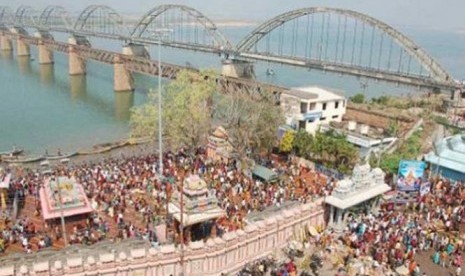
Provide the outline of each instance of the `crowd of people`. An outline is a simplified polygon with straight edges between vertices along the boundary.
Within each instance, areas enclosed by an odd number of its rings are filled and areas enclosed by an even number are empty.
[[[279,207],[288,201],[305,202],[315,197],[329,195],[334,187],[334,180],[288,161],[266,159],[258,161],[273,170],[279,177],[272,182],[267,182],[241,170],[235,161],[212,160],[200,149],[193,153],[182,151],[165,153],[163,161],[163,178],[159,177],[157,155],[122,156],[117,158],[107,158],[97,162],[84,162],[66,166],[60,165],[53,169],[51,175],[62,175],[73,177],[82,185],[94,211],[79,220],[68,220],[66,232],[69,243],[92,244],[107,239],[141,238],[146,240],[156,247],[160,241],[155,227],[165,221],[174,234],[176,228],[167,214],[167,203],[183,177],[190,174],[197,174],[205,180],[209,189],[214,192],[220,205],[226,212],[226,216],[215,221],[213,234],[220,235],[225,232],[243,228],[246,216],[273,207]],[[399,208],[382,208],[379,212],[348,216],[345,228],[339,236],[329,228],[316,238],[317,243],[325,247],[336,242],[342,243],[347,249],[342,263],[348,264],[357,259],[369,257],[373,260],[373,269],[384,273],[402,265],[406,267],[412,275],[422,275],[422,269],[416,259],[418,254],[429,254],[432,263],[454,270],[460,276],[465,245],[460,235],[465,219],[465,184],[460,182],[454,183],[440,179],[434,179],[428,193],[417,197],[417,201],[408,203]],[[40,168],[32,169],[12,168],[6,173],[13,173],[9,192],[18,196],[28,202],[34,202],[35,214],[21,212],[18,219],[9,222],[9,213],[3,213],[5,223],[0,236],[0,249],[3,253],[12,243],[29,253],[46,248],[63,239],[63,232],[58,221],[53,220],[42,222],[41,216],[39,192],[44,176],[40,172]],[[179,235],[173,234],[172,241],[179,242]]]
[[[428,271],[419,265],[418,259],[425,260],[419,256],[426,256],[429,261],[451,271],[457,276],[461,275],[463,262],[462,257],[465,251],[463,228],[465,220],[465,183],[437,179],[432,181],[430,192],[417,196],[417,201],[408,203],[392,209],[386,205],[376,213],[359,214],[359,216],[349,215],[344,228],[340,236],[333,231],[329,229],[317,237],[317,242],[326,247],[339,243],[345,248],[341,265],[348,267],[349,264],[368,258],[372,262],[367,266],[359,266],[361,275],[373,273],[380,273],[386,275],[400,267],[405,267],[410,275],[428,275]],[[338,275],[345,275],[349,269],[339,271]]]
[[[82,185],[94,211],[79,220],[68,219],[66,232],[69,243],[92,244],[104,239],[124,239],[134,237],[142,238],[157,246],[159,239],[155,227],[166,220],[171,229],[175,229],[172,219],[166,216],[167,202],[175,189],[179,189],[179,183],[184,174],[198,174],[203,178],[216,195],[222,208],[226,211],[227,215],[214,223],[215,233],[220,235],[225,232],[245,227],[244,219],[247,214],[262,211],[271,206],[279,206],[288,201],[307,201],[313,197],[325,194],[327,178],[320,174],[310,173],[304,169],[286,162],[277,162],[270,159],[262,160],[280,176],[276,181],[270,183],[254,178],[242,172],[235,161],[212,161],[201,148],[194,153],[188,153],[182,150],[164,154],[163,165],[163,176],[161,181],[158,172],[159,168],[157,155],[122,156],[117,158],[107,158],[97,162],[84,162],[66,166],[60,165],[52,169],[49,177],[64,176],[73,177]],[[59,220],[42,221],[39,193],[44,177],[40,169],[10,168],[8,172],[13,174],[10,187],[10,194],[18,193],[27,202],[34,202],[34,215],[19,211],[19,219],[13,224],[7,223],[0,237],[4,249],[9,244],[14,244],[24,238],[32,242],[22,242],[24,251],[29,252],[51,246],[56,241],[64,240]],[[174,233],[168,237],[180,243],[179,236]],[[18,223],[24,227],[17,227]]]

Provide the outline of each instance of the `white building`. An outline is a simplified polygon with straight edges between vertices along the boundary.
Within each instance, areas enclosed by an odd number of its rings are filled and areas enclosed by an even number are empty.
[[[346,99],[341,92],[316,86],[293,88],[281,95],[281,104],[286,118],[287,124],[297,130],[304,129],[308,132],[314,134],[318,129],[320,125],[328,125],[331,121],[342,122],[342,117],[346,111]]]
[[[360,211],[373,212],[379,207],[379,196],[391,190],[390,186],[385,183],[385,173],[379,168],[372,169],[368,163],[361,165],[354,166],[352,177],[341,180],[336,183],[336,186],[331,195],[325,198],[325,202],[330,208],[329,213],[330,215],[328,224],[336,228],[339,228],[343,226],[348,214],[357,209]]]

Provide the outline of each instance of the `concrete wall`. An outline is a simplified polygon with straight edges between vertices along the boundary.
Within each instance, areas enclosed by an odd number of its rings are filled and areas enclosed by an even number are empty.
[[[91,247],[70,247],[58,253],[54,251],[21,256],[13,256],[11,260],[4,258],[0,267],[0,275],[4,276],[11,275],[129,275],[133,276],[146,275],[179,275],[181,271],[181,251],[173,245],[164,245],[157,249],[149,247],[144,241],[136,240],[128,240],[120,243],[99,243]],[[210,239],[206,242],[193,242],[184,249],[184,267],[185,275],[199,276],[218,275],[222,273],[233,273],[238,271],[247,263],[269,255],[286,246],[288,242],[295,233],[310,224],[316,226],[324,223],[322,199],[312,203],[298,206],[269,217],[265,220],[252,223],[243,230],[227,233],[221,238]]]

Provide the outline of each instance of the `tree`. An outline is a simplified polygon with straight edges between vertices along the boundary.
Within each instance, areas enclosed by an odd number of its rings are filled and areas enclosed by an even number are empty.
[[[215,119],[219,121],[224,126],[227,131],[233,146],[240,156],[245,157],[248,149],[258,153],[265,150],[268,151],[275,145],[277,135],[276,135],[278,127],[284,123],[284,117],[281,108],[275,105],[271,99],[265,98],[259,101],[255,100],[244,94],[235,94],[223,95],[215,108]]]
[[[280,151],[282,152],[289,153],[293,148],[293,143],[295,135],[295,131],[289,130],[287,131],[286,131],[281,139],[280,144]]]
[[[166,86],[163,97],[163,130],[164,137],[169,145],[174,148],[186,147],[190,149],[205,145],[207,136],[211,127],[212,117],[212,97],[216,89],[215,78],[207,77],[214,73],[206,71],[200,74],[189,71],[180,71],[177,76],[176,80],[171,82]],[[158,96],[151,92],[148,102],[140,107],[133,108],[131,116],[131,136],[136,137],[148,136],[155,138],[158,133]]]
[[[360,93],[357,94],[349,98],[351,102],[359,104],[361,104],[365,102],[365,98],[364,94]]]
[[[310,156],[311,147],[313,143],[313,136],[311,135],[306,131],[302,129],[301,129],[294,135],[293,144],[293,148],[298,156],[305,158],[309,158]]]
[[[238,93],[225,95],[217,93],[216,76],[215,72],[207,71],[197,73],[190,71],[182,71],[177,74],[177,79],[167,85],[163,99],[163,133],[170,146],[174,149],[185,147],[191,149],[206,145],[207,136],[214,125],[222,125],[227,132],[231,143],[240,156],[245,159],[248,148],[258,151],[271,149],[276,143],[278,127],[284,123],[284,118],[281,108],[274,104],[271,97],[260,100],[253,99],[244,93]],[[156,95],[151,93],[149,100],[144,106],[133,108],[131,119],[131,136],[136,137],[150,136],[155,138],[158,133],[157,124],[158,107]]]

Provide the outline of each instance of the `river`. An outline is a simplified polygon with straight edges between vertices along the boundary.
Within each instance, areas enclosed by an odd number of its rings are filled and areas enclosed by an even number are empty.
[[[136,90],[132,93],[113,93],[113,67],[95,62],[87,62],[87,76],[69,76],[67,56],[55,52],[55,65],[39,65],[36,59],[37,55],[36,47],[31,47],[31,58],[17,58],[14,53],[2,52],[0,56],[0,151],[11,149],[13,145],[24,148],[29,154],[40,154],[47,150],[52,154],[60,148],[62,152],[74,151],[84,148],[88,148],[95,144],[118,140],[128,137],[130,108],[146,102],[149,89],[157,86],[157,79],[135,74]],[[345,91],[347,96],[363,91],[369,96],[390,95],[400,95],[415,92],[415,89],[383,83],[368,81],[367,86],[363,85],[366,81],[347,76],[269,64],[257,64],[256,69],[257,79],[290,87],[316,84],[328,87],[332,87]],[[403,31],[431,54],[455,77],[461,80],[464,76],[465,58],[465,35],[457,32],[405,29]],[[172,49],[162,48],[162,61],[183,65],[187,62],[198,68],[210,67],[219,69],[221,64],[220,58],[210,54],[195,53]],[[234,42],[245,36],[253,27],[223,27],[223,32]],[[120,52],[121,43],[106,40],[92,39],[92,46]],[[275,72],[275,76],[267,76],[265,71],[271,67]],[[55,34],[56,39],[65,41],[66,37],[62,34]],[[156,47],[151,47],[151,56],[156,57]]]

